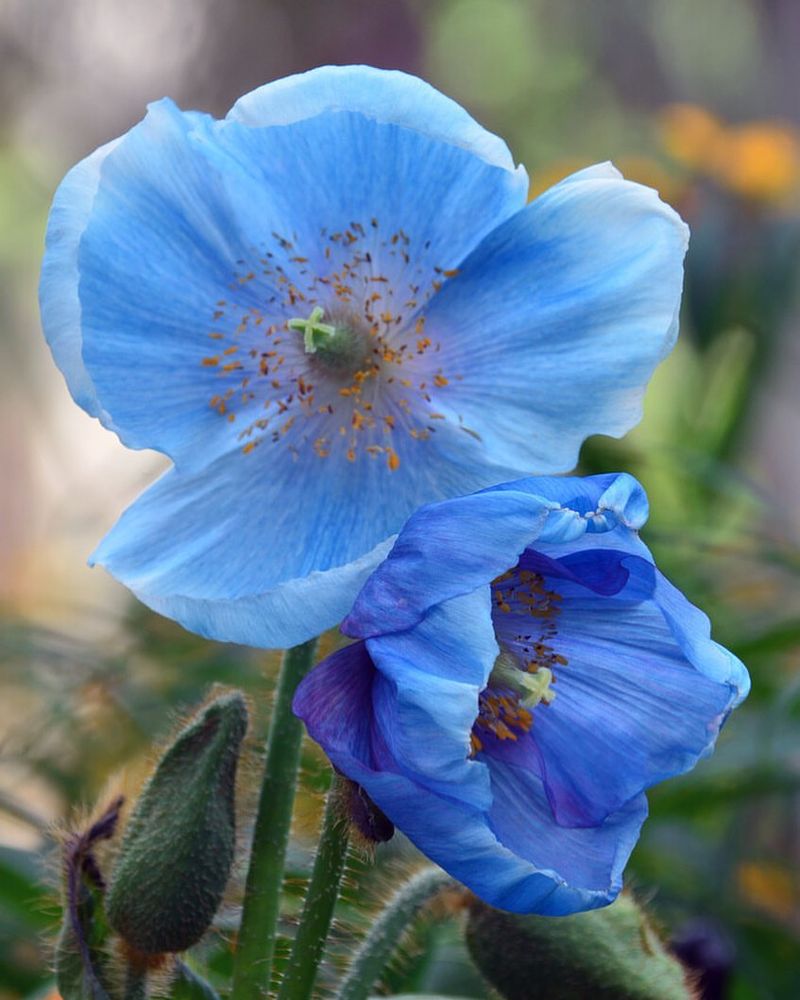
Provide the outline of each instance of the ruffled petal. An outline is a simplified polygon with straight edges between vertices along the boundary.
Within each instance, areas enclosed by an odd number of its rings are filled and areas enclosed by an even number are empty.
[[[342,627],[345,634],[361,638],[407,629],[419,622],[428,609],[445,600],[474,591],[511,566],[545,523],[550,505],[539,497],[514,492],[474,494],[423,507],[409,518],[388,558],[369,579]]]
[[[553,187],[484,239],[431,304],[428,322],[442,331],[442,363],[461,376],[446,398],[447,416],[479,429],[485,448],[503,464],[545,472],[566,470],[574,465],[581,441],[594,432],[620,436],[640,419],[643,391],[658,362],[668,353],[675,339],[688,231],[674,211],[660,201],[655,191],[624,180],[605,168],[585,171]]]
[[[419,78],[398,71],[355,65],[321,67],[269,83],[241,97],[230,111],[228,117],[250,127],[258,127],[291,124],[327,112],[357,112],[375,121],[418,131],[437,140],[461,147],[490,164],[520,174],[520,186],[527,185],[527,178],[522,168],[515,168],[512,156],[503,140],[484,129],[459,105]]]
[[[359,638],[405,629],[420,621],[428,608],[485,584],[514,565],[524,549],[541,539],[545,548],[586,537],[605,540],[604,545],[617,544],[618,535],[629,535],[646,521],[647,506],[641,486],[628,474],[581,478],[571,477],[557,478],[539,477],[512,482],[471,495],[423,507],[409,518],[387,560],[369,578],[342,627],[346,634]],[[615,542],[607,541],[613,531]]]

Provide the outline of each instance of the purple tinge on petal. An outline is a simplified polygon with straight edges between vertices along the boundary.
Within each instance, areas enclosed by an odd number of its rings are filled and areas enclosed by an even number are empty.
[[[299,685],[293,700],[293,711],[305,724],[310,736],[323,747],[333,763],[348,773],[347,762],[354,757],[361,762],[370,760],[370,731],[372,723],[372,687],[376,671],[363,642],[357,642],[332,654],[310,672]]]
[[[595,549],[574,552],[556,560],[533,549],[529,549],[524,552],[519,561],[518,568],[532,572],[561,581],[567,581],[577,584],[603,596],[611,596],[617,594],[627,585],[630,574],[624,563],[633,558],[627,553],[613,550]]]

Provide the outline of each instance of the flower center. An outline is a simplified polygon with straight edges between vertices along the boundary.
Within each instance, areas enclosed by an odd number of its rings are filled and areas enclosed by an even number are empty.
[[[556,621],[560,611],[561,595],[548,587],[542,575],[516,566],[492,582],[493,622],[500,652],[493,666],[487,686],[479,697],[478,714],[470,735],[472,756],[485,749],[490,741],[515,742],[531,730],[533,723],[533,711],[538,705],[548,706],[557,696],[552,686],[555,682],[554,667],[568,664],[566,658],[557,652],[553,645],[557,632]]]
[[[297,462],[308,450],[321,459],[350,462],[379,460],[391,473],[399,468],[409,440],[428,442],[448,417],[448,397],[462,376],[443,367],[452,360],[432,331],[426,330],[426,307],[445,282],[457,276],[458,270],[443,268],[433,259],[430,241],[415,240],[401,229],[385,231],[377,217],[332,232],[322,227],[307,256],[292,238],[273,232],[250,258],[239,260],[228,293],[213,304],[207,336],[214,347],[202,346],[197,354],[206,378],[211,378],[209,404],[231,427],[231,436],[247,455],[264,445],[277,446]],[[458,416],[458,429],[481,440]]]
[[[358,324],[350,322],[324,322],[325,312],[321,306],[315,306],[307,319],[293,318],[288,320],[288,328],[302,333],[305,353],[312,356],[315,362],[330,372],[351,373],[364,365],[367,353],[367,336],[359,329]]]

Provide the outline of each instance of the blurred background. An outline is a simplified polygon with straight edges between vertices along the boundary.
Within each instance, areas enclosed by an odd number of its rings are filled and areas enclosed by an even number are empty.
[[[692,225],[681,341],[650,387],[643,424],[622,442],[593,438],[583,450],[582,472],[631,470],[649,490],[653,512],[646,537],[667,575],[712,616],[716,638],[738,652],[752,671],[754,693],[727,726],[715,757],[651,794],[652,815],[631,863],[629,881],[687,960],[706,968],[705,997],[796,998],[800,981],[800,641],[800,315],[796,284],[800,229],[800,5],[794,0],[245,0],[0,0],[0,659],[0,1000],[52,995],[48,938],[57,921],[54,827],[101,797],[123,768],[139,769],[149,747],[215,680],[246,687],[257,712],[251,751],[256,765],[276,663],[262,653],[204,642],[146,611],[100,570],[88,570],[85,558],[122,509],[163,467],[157,456],[129,452],[73,404],[40,336],[35,293],[47,210],[55,186],[72,163],[141,119],[146,102],[170,94],[180,105],[222,115],[240,94],[271,79],[325,63],[364,62],[418,73],[465,105],[486,126],[502,135],[532,176],[534,194],[578,167],[610,158],[630,177],[656,187]],[[388,989],[487,996],[459,941],[457,915],[420,925],[388,979]],[[378,902],[400,873],[415,865],[414,852],[398,838],[379,852],[376,869],[355,860],[336,940],[343,952],[366,919],[355,895]],[[327,769],[309,745],[291,857],[290,911],[308,862]],[[205,956],[218,976],[230,961],[226,930],[237,904],[236,891]]]

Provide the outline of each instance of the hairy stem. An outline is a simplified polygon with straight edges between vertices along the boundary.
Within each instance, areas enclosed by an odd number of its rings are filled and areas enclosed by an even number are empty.
[[[265,768],[258,806],[236,953],[231,1000],[251,1000],[266,995],[269,988],[284,871],[285,855],[289,836],[303,733],[302,724],[292,713],[292,700],[298,685],[312,665],[316,646],[315,639],[290,649],[285,653],[279,677],[267,744]]]
[[[340,780],[336,775],[327,799],[320,840],[302,913],[290,958],[277,1000],[308,1000],[311,996],[339,892],[339,886],[345,865],[348,842],[348,825],[342,811]]]
[[[336,1000],[366,1000],[371,993],[373,984],[378,980],[402,937],[403,932],[424,906],[443,888],[454,883],[448,874],[437,868],[425,868],[413,876],[406,884],[401,887],[378,916],[353,958],[348,971],[337,992]]]

